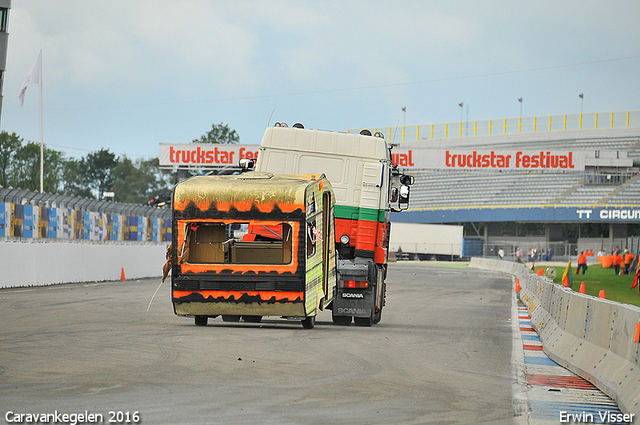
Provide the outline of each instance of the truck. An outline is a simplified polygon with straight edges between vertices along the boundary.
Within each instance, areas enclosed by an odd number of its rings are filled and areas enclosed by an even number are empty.
[[[318,311],[331,310],[334,324],[369,326],[380,322],[386,294],[385,282],[389,252],[389,212],[407,209],[412,178],[399,172],[391,161],[391,145],[379,134],[372,135],[368,130],[355,134],[306,129],[299,125],[291,127],[278,123],[265,131],[257,160],[248,159],[242,164],[247,173],[227,176],[196,176],[175,185],[173,196],[173,239],[165,271],[171,270],[172,301],[175,314],[194,317],[196,325],[206,325],[209,318],[221,316],[224,321],[260,322],[265,315],[301,321],[303,328],[313,328]]]
[[[463,254],[463,226],[459,225],[414,223],[392,222],[393,231],[390,237],[390,251],[395,254],[397,260],[409,259],[430,260],[459,260]]]

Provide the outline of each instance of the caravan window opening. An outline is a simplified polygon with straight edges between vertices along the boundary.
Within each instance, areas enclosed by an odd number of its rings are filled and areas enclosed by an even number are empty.
[[[244,222],[231,221],[219,222],[204,222],[193,221],[185,223],[184,242],[179,255],[183,263],[194,264],[288,264],[292,263],[293,241],[294,237],[291,224],[287,222],[274,222],[262,223],[258,221]]]

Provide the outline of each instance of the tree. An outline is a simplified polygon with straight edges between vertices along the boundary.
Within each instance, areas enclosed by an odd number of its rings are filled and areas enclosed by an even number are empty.
[[[171,193],[175,178],[175,172],[171,169],[161,169],[159,163],[159,159],[157,158],[151,158],[147,160],[141,160],[138,162],[140,171],[146,175],[152,176],[153,180],[151,181],[147,191],[147,199],[152,199],[155,195],[162,194]]]
[[[221,123],[217,125],[212,125],[212,129],[204,135],[199,138],[192,141],[194,143],[226,144],[235,144],[239,142],[239,136],[235,130],[231,130],[228,125]]]
[[[40,143],[28,142],[26,145],[18,147],[13,158],[13,165],[11,175],[9,182],[12,186],[37,191],[40,189]],[[43,163],[44,173],[43,184],[45,192],[56,193],[59,189],[61,181],[60,176],[62,173],[64,153],[45,147],[43,149]]]
[[[145,203],[150,199],[157,194],[171,190],[171,184],[170,171],[166,172],[159,169],[159,162],[157,158],[153,158],[148,160],[138,159],[135,163],[125,156],[118,159],[118,163],[113,170],[114,179],[113,188],[115,195],[114,199],[116,202],[131,203]]]
[[[85,171],[88,182],[91,188],[95,189],[97,192],[97,199],[101,199],[103,192],[112,190],[114,181],[113,170],[117,166],[116,156],[107,149],[104,148],[98,151],[89,153],[84,161],[86,166]]]
[[[67,195],[82,197],[92,198],[93,196],[87,177],[86,166],[86,162],[83,157],[79,160],[73,159],[64,160],[63,165],[63,175],[62,180],[63,192]]]
[[[4,187],[8,187],[13,167],[14,158],[15,154],[22,145],[23,139],[18,136],[15,132],[11,134],[3,130],[0,134],[0,186]]]

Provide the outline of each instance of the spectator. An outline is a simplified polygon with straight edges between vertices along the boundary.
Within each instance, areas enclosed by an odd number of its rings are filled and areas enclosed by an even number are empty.
[[[537,251],[535,246],[532,246],[529,253],[529,259],[531,262],[535,262],[536,261]]]
[[[516,260],[516,261],[521,263],[524,264],[523,256],[523,252],[522,252],[521,248],[518,247],[515,254]]]
[[[624,261],[622,256],[620,253],[619,249],[615,250],[614,249],[614,253],[612,257],[612,263],[614,266],[614,270],[616,275],[620,275],[620,268]]]
[[[624,256],[624,274],[629,274],[629,269],[633,260],[635,256],[629,251],[628,250]]]
[[[587,269],[587,258],[583,250],[578,257],[578,267],[576,270],[576,274],[579,274],[579,272],[582,268],[582,274],[584,275]]]
[[[500,247],[498,251],[498,257],[501,261],[502,260],[504,259],[504,251],[502,247]]]
[[[597,256],[599,257],[601,257],[605,256],[605,252],[604,249],[600,248],[602,249],[598,252]]]

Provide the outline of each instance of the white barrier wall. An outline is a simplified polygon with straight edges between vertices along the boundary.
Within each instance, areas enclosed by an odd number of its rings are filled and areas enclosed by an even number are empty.
[[[55,242],[28,242],[22,241],[0,241],[0,262],[2,266],[0,277],[0,288],[61,283],[120,280],[122,268],[127,279],[162,276],[162,267],[165,262],[165,252],[170,242],[155,244],[125,243]]]
[[[532,325],[538,332],[546,353],[551,359],[592,383],[617,402],[623,413],[632,413],[640,417],[640,343],[634,342],[636,324],[640,322],[640,308],[578,293],[554,283],[546,277],[537,275],[523,265],[499,260],[472,258],[470,266],[476,268],[506,272],[520,279],[520,298],[528,308]]]

